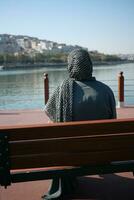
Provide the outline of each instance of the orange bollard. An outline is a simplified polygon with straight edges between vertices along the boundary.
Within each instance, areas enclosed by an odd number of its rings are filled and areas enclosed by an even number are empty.
[[[44,100],[45,106],[49,98],[49,85],[48,74],[44,73]]]
[[[118,107],[123,107],[124,105],[124,79],[123,72],[120,72],[118,78]]]

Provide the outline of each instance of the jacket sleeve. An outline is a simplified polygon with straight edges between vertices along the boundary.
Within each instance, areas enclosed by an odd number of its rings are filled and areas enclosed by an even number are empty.
[[[110,96],[110,100],[111,114],[110,119],[116,119],[117,117],[116,107],[116,103],[115,98],[113,92],[112,92]]]

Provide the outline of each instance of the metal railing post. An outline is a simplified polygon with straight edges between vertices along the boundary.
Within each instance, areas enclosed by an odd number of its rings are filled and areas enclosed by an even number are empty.
[[[124,107],[124,79],[123,72],[120,72],[118,78],[118,105],[119,109],[120,107]]]
[[[46,73],[44,73],[44,100],[45,106],[49,98],[49,85],[48,74]]]

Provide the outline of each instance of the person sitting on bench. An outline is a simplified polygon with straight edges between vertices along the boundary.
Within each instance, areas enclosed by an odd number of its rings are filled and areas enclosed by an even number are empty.
[[[112,91],[108,86],[101,82],[96,80],[92,75],[93,69],[92,63],[88,51],[81,49],[76,49],[71,52],[68,57],[68,68],[69,78],[63,81],[63,83],[59,86],[56,89],[50,98],[45,108],[45,111],[51,120],[55,122],[80,121],[83,120],[111,119],[116,118],[116,107],[114,95]]]
[[[93,69],[92,63],[88,51],[81,49],[76,49],[71,52],[68,57],[68,68],[69,78],[65,79],[62,84],[58,86],[52,95],[49,99],[46,105],[45,110],[46,113],[49,117],[51,121],[56,122],[62,122],[77,121],[88,120],[111,119],[116,118],[116,107],[114,95],[112,91],[108,86],[101,82],[96,80],[92,75]],[[62,178],[61,179],[57,178],[53,179],[52,184],[50,190],[48,194],[43,196],[44,199],[60,199],[62,193],[70,193],[74,188],[74,184],[76,183],[75,178],[70,177]]]

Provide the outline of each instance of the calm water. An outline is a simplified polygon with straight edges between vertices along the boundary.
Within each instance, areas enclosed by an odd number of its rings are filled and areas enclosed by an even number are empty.
[[[48,73],[49,77],[50,89],[50,94],[56,86],[57,85],[66,77],[67,77],[67,73],[66,68],[62,67],[53,68],[51,67],[47,68],[43,67],[45,68],[34,69],[30,69],[24,70],[26,69],[10,70],[1,70],[0,73],[0,108],[1,110],[12,109],[28,109],[43,108],[44,106],[44,95],[43,74],[44,72]],[[114,92],[117,101],[117,77],[120,71],[123,71],[125,76],[125,103],[129,105],[134,104],[134,63],[129,63],[131,64],[125,64],[110,66],[100,66],[94,67],[94,76],[99,80],[107,84],[111,87]]]

